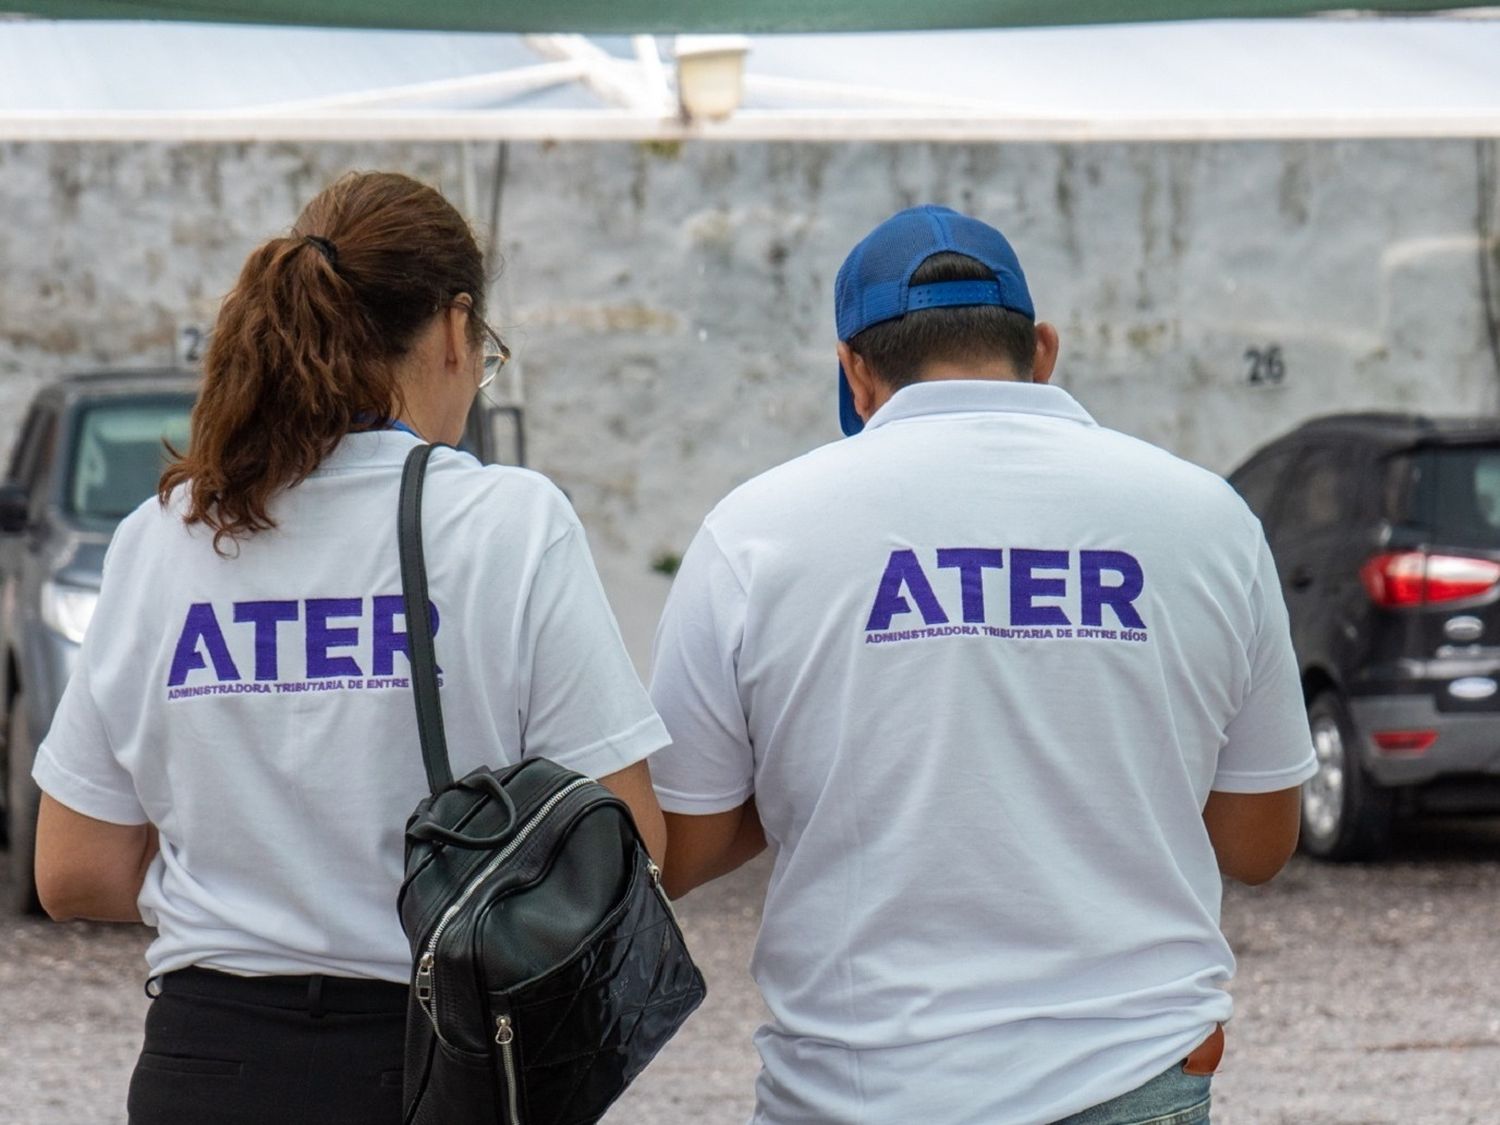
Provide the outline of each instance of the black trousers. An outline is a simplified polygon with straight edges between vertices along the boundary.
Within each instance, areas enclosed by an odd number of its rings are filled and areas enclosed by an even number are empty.
[[[129,1125],[400,1125],[404,1020],[408,987],[387,982],[323,976],[238,977],[202,969],[187,969],[160,977],[160,992],[148,1008],[143,1049],[131,1081],[128,1099]]]

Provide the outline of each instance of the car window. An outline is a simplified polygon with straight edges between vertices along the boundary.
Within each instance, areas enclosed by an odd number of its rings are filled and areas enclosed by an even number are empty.
[[[1294,450],[1284,449],[1263,454],[1233,475],[1231,482],[1250,508],[1263,523],[1268,522],[1282,476],[1293,456]]]
[[[1413,496],[1417,474],[1414,470],[1414,458],[1407,454],[1397,454],[1387,458],[1382,466],[1381,517],[1393,525],[1406,523],[1412,518]]]
[[[1476,446],[1426,450],[1421,457],[1415,506],[1434,543],[1450,547],[1486,549],[1500,548],[1500,447]]]
[[[23,429],[20,444],[13,455],[8,478],[22,485],[35,498],[35,489],[49,461],[56,438],[57,416],[55,411],[42,407],[33,407],[29,413]]]
[[[1288,483],[1286,500],[1279,521],[1282,528],[1303,533],[1317,532],[1337,525],[1347,516],[1355,513],[1360,494],[1357,460],[1352,449],[1342,444],[1312,447],[1300,458]]]
[[[80,408],[64,503],[67,513],[88,523],[113,524],[155,493],[167,456],[163,441],[182,451],[187,446],[192,398],[186,394],[104,402]]]
[[[39,435],[39,424],[40,407],[32,406],[28,411],[21,427],[16,435],[7,470],[6,481],[23,482],[23,468],[29,463]]]

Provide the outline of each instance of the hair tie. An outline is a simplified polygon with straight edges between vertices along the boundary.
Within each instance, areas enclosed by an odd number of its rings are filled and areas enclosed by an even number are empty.
[[[338,254],[335,245],[329,240],[320,236],[312,235],[303,235],[304,241],[313,245],[334,269],[338,270]]]

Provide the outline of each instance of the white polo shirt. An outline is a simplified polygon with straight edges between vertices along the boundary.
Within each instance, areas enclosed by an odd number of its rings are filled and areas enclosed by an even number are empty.
[[[147,955],[153,975],[193,965],[242,974],[325,973],[407,981],[411,962],[396,912],[406,818],[427,791],[411,696],[397,545],[397,500],[403,461],[417,438],[395,430],[350,435],[309,479],[273,499],[276,528],[245,540],[231,559],[215,555],[210,530],[182,525],[180,494],[167,511],[151,499],[121,524],[111,546],[102,591],[79,661],[34,767],[39,785],[62,804],[99,820],[157,825],[162,845],[139,898],[143,916],[159,932]],[[577,520],[559,491],[534,472],[479,464],[467,454],[439,449],[428,465],[423,520],[448,747],[454,776],[539,755],[594,777],[619,771],[664,745],[668,739],[624,650]]]
[[[1296,786],[1315,770],[1295,659],[1274,566],[1257,521],[1223,480],[1145,443],[1100,427],[1061,388],[959,380],[901,389],[858,436],[819,449],[746,483],[711,512],[681,565],[658,633],[652,695],[675,743],[651,763],[665,809],[703,815],[735,808],[753,794],[776,854],[753,969],[773,1018],[755,1037],[763,1060],[755,1121],[769,1125],[929,1121],[952,1125],[1032,1125],[1052,1121],[1136,1088],[1182,1058],[1229,1014],[1233,956],[1218,927],[1221,880],[1200,813],[1211,790],[1258,793]]]

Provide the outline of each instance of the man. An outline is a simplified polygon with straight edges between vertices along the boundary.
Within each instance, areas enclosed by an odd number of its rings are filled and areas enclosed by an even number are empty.
[[[680,569],[658,635],[652,696],[675,742],[652,763],[670,834],[665,878],[674,895],[735,868],[771,841],[776,852],[753,969],[773,1017],[755,1038],[763,1060],[755,1121],[764,1125],[841,1122],[1000,1125],[1206,1121],[1234,960],[1218,926],[1221,874],[1260,883],[1279,871],[1296,844],[1299,783],[1314,773],[1313,757],[1279,584],[1259,524],[1223,481],[1154,447],[1098,426],[1065,391],[1049,386],[1060,344],[1054,327],[1037,322],[1020,263],[999,231],[942,207],[908,209],[883,223],[851,252],[836,281],[840,414],[848,438],[774,469],[736,490],[709,515]]]

